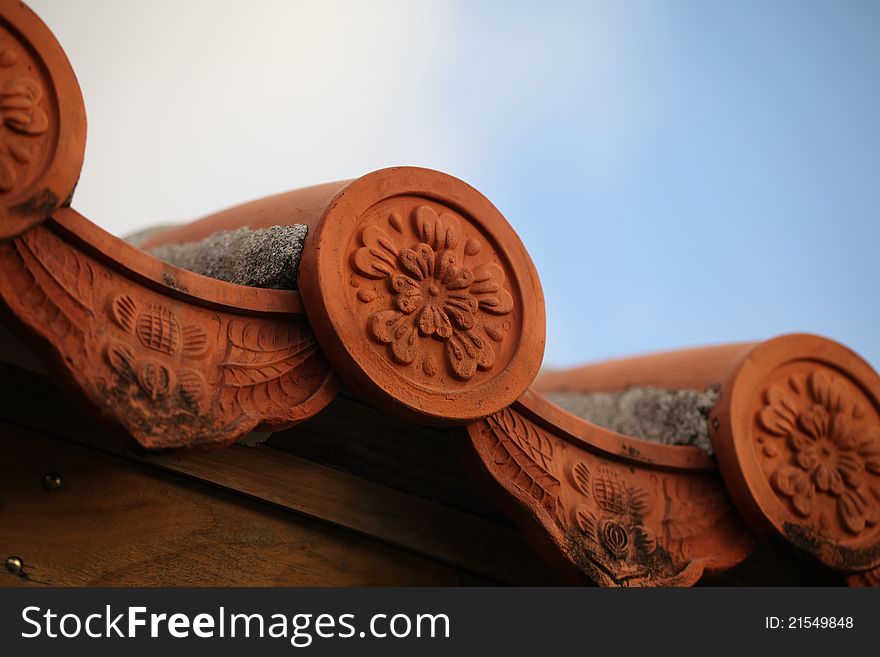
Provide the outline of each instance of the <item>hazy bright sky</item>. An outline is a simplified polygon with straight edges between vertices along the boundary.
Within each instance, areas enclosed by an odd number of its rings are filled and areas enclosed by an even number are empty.
[[[817,332],[842,341],[880,367],[880,1],[593,2],[342,2],[149,0],[27,0],[62,42],[83,88],[89,121],[86,161],[73,206],[113,233],[126,234],[155,223],[186,220],[263,195],[330,180],[349,178],[389,165],[410,164],[440,169],[466,180],[492,199],[519,233],[538,267],[547,300],[548,332],[545,365],[557,366],[650,350],[768,337],[790,331]]]

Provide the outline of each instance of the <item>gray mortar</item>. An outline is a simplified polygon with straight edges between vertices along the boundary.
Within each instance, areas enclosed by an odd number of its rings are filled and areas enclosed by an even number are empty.
[[[553,402],[572,413],[615,432],[663,444],[680,445],[694,445],[712,454],[713,448],[709,435],[708,414],[719,398],[717,389],[709,388],[704,391],[659,389],[650,387],[634,387],[618,392],[579,393],[567,391],[553,392],[545,395]]]
[[[217,232],[198,242],[165,245],[149,250],[151,254],[173,265],[220,280],[252,287],[293,290],[297,288],[297,270],[308,228],[304,223],[253,230],[243,228],[232,231]]]

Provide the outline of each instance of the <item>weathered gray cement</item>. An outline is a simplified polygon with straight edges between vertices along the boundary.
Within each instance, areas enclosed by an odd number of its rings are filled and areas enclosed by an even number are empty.
[[[291,290],[297,288],[297,271],[308,226],[301,224],[253,230],[246,228],[215,233],[199,242],[166,245],[149,250],[151,254],[176,266],[217,279],[245,286]]]
[[[684,390],[668,390],[649,387],[634,387],[623,391],[612,393],[599,392],[595,393],[555,392],[545,395],[553,402],[576,415],[615,432],[664,444],[677,445],[695,445],[713,454],[713,447],[709,436],[708,413],[718,400],[719,393],[711,388],[704,391]]]

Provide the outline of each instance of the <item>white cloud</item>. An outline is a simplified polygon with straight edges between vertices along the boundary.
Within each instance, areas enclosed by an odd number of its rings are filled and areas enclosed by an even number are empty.
[[[78,75],[83,90],[89,122],[86,160],[74,205],[99,224],[120,234],[166,219],[189,219],[217,208],[297,186],[357,175],[404,159],[411,162],[451,140],[424,130],[431,113],[430,99],[417,92],[421,84],[416,76],[424,52],[421,48],[445,16],[432,15],[428,6],[416,3],[232,2],[172,2],[130,3],[94,0],[74,3],[32,2],[33,7],[60,39]]]
[[[299,186],[360,175],[385,165],[416,164],[446,170],[477,185],[495,165],[506,144],[528,126],[535,112],[561,96],[577,74],[580,85],[601,87],[612,75],[619,53],[608,27],[616,16],[592,8],[572,13],[571,7],[542,7],[470,4],[391,1],[284,2],[280,0],[249,3],[187,0],[142,3],[95,0],[64,2],[33,0],[32,7],[54,31],[73,64],[83,89],[89,121],[86,161],[73,205],[100,225],[120,235],[159,222],[189,220],[216,209]]]

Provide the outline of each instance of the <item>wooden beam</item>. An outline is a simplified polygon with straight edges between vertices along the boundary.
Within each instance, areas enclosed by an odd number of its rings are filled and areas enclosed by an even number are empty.
[[[43,376],[0,363],[0,381],[9,382],[7,395],[0,395],[0,417],[30,428],[36,429],[131,460],[206,483],[334,525],[478,575],[511,584],[555,583],[556,579],[516,530],[508,526],[380,485],[350,474],[266,446],[248,447],[237,445],[211,452],[154,454],[139,450],[127,436],[102,430],[85,418]]]
[[[456,585],[462,582],[453,568],[327,525],[138,464],[0,420],[0,500],[0,556],[15,556],[23,561],[22,577],[0,569],[0,585],[27,585],[272,586]],[[44,485],[48,473],[58,474],[57,487]]]

